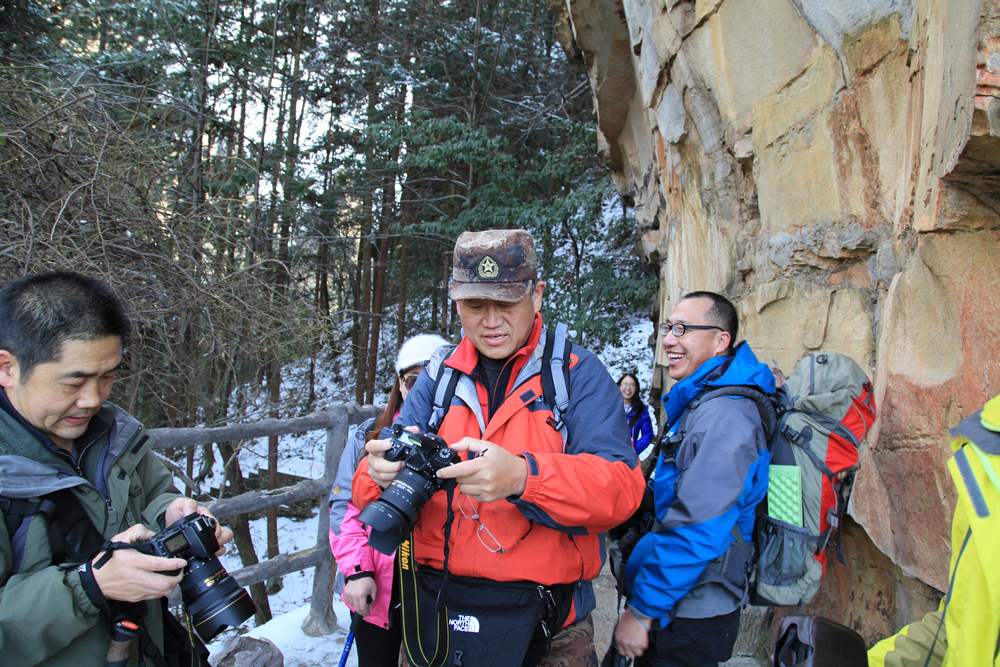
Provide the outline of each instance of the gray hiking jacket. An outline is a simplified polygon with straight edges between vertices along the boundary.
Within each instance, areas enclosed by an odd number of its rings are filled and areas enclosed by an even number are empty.
[[[71,489],[93,523],[106,539],[140,521],[153,531],[160,531],[163,515],[169,503],[180,496],[166,467],[150,451],[140,423],[115,405],[106,403],[90,425],[76,467],[53,453],[12,416],[0,408],[0,494],[12,498],[35,498],[58,490]],[[52,565],[45,516],[36,515],[22,522],[15,535],[8,535],[5,522],[0,520],[0,659],[5,665],[30,666],[104,667],[110,639],[110,628],[81,586],[75,564]],[[153,640],[162,651],[163,634],[160,602],[149,600],[144,622]],[[129,665],[141,665],[135,643]],[[19,544],[20,564],[14,568],[14,543]]]

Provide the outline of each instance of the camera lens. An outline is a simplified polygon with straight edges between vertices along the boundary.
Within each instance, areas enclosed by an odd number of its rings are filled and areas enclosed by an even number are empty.
[[[191,557],[180,584],[183,601],[192,617],[195,628],[201,638],[207,643],[226,627],[239,625],[255,613],[256,607],[249,595],[224,568],[217,558],[202,559]]]
[[[387,555],[392,555],[405,536],[405,532],[410,526],[409,520],[394,508],[386,503],[376,500],[368,505],[359,516],[359,520],[372,528],[368,543],[376,550]]]
[[[408,532],[419,511],[438,487],[436,478],[428,478],[420,472],[404,467],[382,494],[379,499],[369,504],[359,515],[359,520],[373,529],[368,543],[377,550],[390,556]]]

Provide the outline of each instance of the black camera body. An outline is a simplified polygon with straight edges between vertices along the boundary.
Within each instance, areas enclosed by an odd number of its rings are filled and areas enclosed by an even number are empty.
[[[411,433],[398,424],[391,429],[384,429],[382,435],[391,439],[391,447],[383,455],[387,461],[404,461],[404,466],[378,499],[367,506],[359,516],[360,521],[372,528],[368,541],[371,546],[384,554],[391,555],[408,533],[420,510],[434,493],[449,486],[454,486],[454,480],[440,480],[436,475],[437,471],[460,461],[458,453],[453,450],[438,435],[426,433]]]
[[[148,554],[168,558],[179,558],[188,559],[192,557],[205,560],[214,558],[219,546],[215,536],[215,523],[211,518],[192,513],[156,534],[144,542],[136,543],[136,549]]]
[[[195,629],[204,642],[208,642],[228,626],[238,626],[256,612],[256,607],[249,595],[226,570],[214,554],[220,548],[215,536],[215,520],[192,512],[145,541],[131,544],[132,548],[146,554],[169,558],[184,558],[187,562],[180,585],[183,602],[192,618]]]

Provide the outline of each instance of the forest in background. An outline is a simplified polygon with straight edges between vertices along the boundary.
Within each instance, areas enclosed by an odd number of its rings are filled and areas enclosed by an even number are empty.
[[[75,2],[0,0],[0,282],[42,270],[70,269],[105,278],[132,307],[135,331],[113,399],[150,426],[213,425],[258,416],[283,417],[319,409],[314,390],[317,364],[336,365],[355,393],[341,398],[369,404],[386,389],[397,345],[412,332],[433,331],[455,339],[459,326],[446,292],[454,238],[463,230],[524,226],[534,233],[547,286],[545,316],[568,323],[581,341],[593,347],[616,342],[637,313],[648,313],[656,287],[655,271],[641,265],[634,253],[637,227],[597,159],[591,92],[582,64],[569,62],[554,36],[554,21],[547,4],[532,0],[442,2],[438,0],[82,0]],[[189,454],[174,471],[200,483],[210,476],[218,451],[226,465],[225,497],[248,489],[239,461],[240,443],[220,443]],[[233,523],[244,564],[258,562],[245,516]],[[267,446],[267,485],[276,486],[280,442],[273,436]],[[268,512],[267,557],[278,555],[276,513]],[[270,615],[262,587],[253,586],[262,621]],[[289,375],[308,359],[307,381]],[[282,386],[306,387],[293,402]]]
[[[115,399],[153,426],[219,423],[240,410],[240,387],[260,387],[272,398],[271,413],[277,417],[283,365],[296,358],[350,365],[358,402],[372,402],[398,341],[416,331],[435,331],[454,336],[459,329],[446,290],[453,240],[462,230],[522,226],[535,233],[548,286],[545,314],[569,323],[589,345],[616,340],[623,317],[649,308],[656,281],[634,258],[635,227],[596,160],[592,103],[583,66],[568,61],[555,39],[548,4],[527,0],[443,2],[436,0],[221,0],[43,2],[3,0],[0,43],[0,281],[46,269],[70,268],[107,278],[134,308],[137,330]]]

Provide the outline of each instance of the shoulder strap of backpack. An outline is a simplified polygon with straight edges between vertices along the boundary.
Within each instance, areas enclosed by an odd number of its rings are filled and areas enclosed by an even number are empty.
[[[4,514],[7,531],[12,547],[12,571],[17,572],[20,568],[24,554],[25,539],[17,533],[27,529],[29,519],[39,513],[45,517],[49,542],[53,563],[63,562],[66,555],[66,543],[58,524],[53,518],[58,515],[56,502],[50,497],[43,497],[26,499],[0,496],[0,507]]]
[[[104,541],[80,503],[70,489],[63,489],[38,498],[23,499],[0,496],[0,509],[4,511],[6,525],[13,550],[13,572],[18,571],[24,555],[25,539],[16,536],[19,531],[27,529],[27,521],[38,513],[45,517],[48,538],[53,565],[68,562],[80,562],[96,553]]]
[[[563,418],[570,402],[569,389],[569,371],[571,350],[572,346],[568,336],[568,327],[563,323],[558,323],[554,331],[548,330],[543,351],[541,375],[543,399],[548,407],[552,410],[553,416],[551,424],[557,430],[562,430],[565,426]]]
[[[568,328],[564,323],[558,323],[554,330],[547,331],[545,344],[543,351],[541,377],[544,403],[553,411],[552,426],[558,430],[562,430],[564,426],[563,416],[568,408],[570,400],[569,389],[569,372],[572,344],[568,336]],[[444,419],[453,398],[461,375],[442,361],[435,381],[433,405],[428,425],[431,431],[436,433]],[[446,358],[451,356],[454,350]]]
[[[765,433],[765,437],[769,447],[775,434],[779,431],[780,417],[778,406],[774,397],[753,387],[740,385],[735,385],[711,389],[702,393],[691,402],[685,411],[684,418],[695,408],[708,400],[722,396],[732,396],[748,398],[754,402],[760,416]]]
[[[430,432],[437,433],[449,409],[456,390],[460,375],[455,369],[445,364],[446,360],[457,350],[457,346],[441,360],[434,386],[432,411],[428,423]]]

